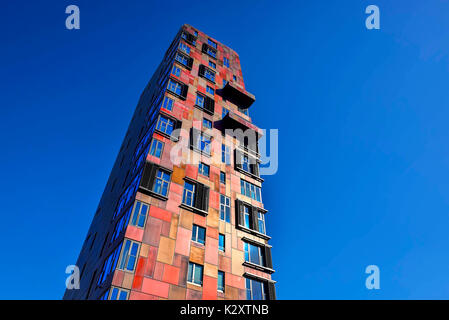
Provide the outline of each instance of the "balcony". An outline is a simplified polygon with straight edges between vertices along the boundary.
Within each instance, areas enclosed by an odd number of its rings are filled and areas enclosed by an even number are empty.
[[[242,109],[246,109],[250,107],[255,101],[255,96],[248,92],[229,82],[221,89],[221,94],[224,99],[229,101],[236,105]]]

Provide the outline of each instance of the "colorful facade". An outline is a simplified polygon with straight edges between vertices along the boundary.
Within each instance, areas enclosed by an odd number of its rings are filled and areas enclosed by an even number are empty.
[[[184,25],[177,34],[160,65],[142,94],[77,262],[80,272],[80,290],[66,290],[65,299],[275,299],[271,250],[265,224],[266,211],[262,202],[261,187],[263,180],[259,174],[260,155],[257,142],[262,131],[252,124],[248,109],[255,100],[254,96],[245,90],[239,57],[236,52],[212,38],[188,25]]]

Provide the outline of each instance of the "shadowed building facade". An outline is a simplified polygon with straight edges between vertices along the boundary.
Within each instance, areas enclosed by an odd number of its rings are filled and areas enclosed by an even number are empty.
[[[263,207],[261,191],[262,179],[259,173],[260,154],[257,142],[262,132],[250,121],[249,108],[255,100],[254,96],[245,90],[239,57],[235,51],[189,25],[183,25],[167,51],[162,61],[141,96],[77,261],[80,272],[80,290],[65,290],[64,299],[92,299],[115,300],[124,299],[275,299],[275,286],[271,277],[273,270],[269,237],[266,233],[265,216],[267,212]]]

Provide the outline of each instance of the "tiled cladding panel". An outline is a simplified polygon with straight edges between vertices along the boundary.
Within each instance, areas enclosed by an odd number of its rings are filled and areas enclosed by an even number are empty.
[[[160,159],[148,154],[147,160],[172,171],[167,201],[138,191],[135,199],[150,205],[145,224],[143,228],[128,226],[124,236],[141,244],[134,273],[115,269],[111,285],[129,290],[128,299],[246,299],[245,281],[244,274],[251,274],[264,279],[271,279],[271,273],[256,269],[244,263],[244,245],[241,238],[251,239],[267,245],[267,240],[258,236],[236,228],[236,199],[242,200],[250,204],[263,208],[263,204],[241,194],[240,178],[261,187],[260,181],[234,170],[234,155],[231,151],[231,166],[221,162],[221,145],[214,146],[215,150],[220,150],[208,157],[201,155],[201,161],[210,164],[210,174],[208,178],[198,173],[198,166],[189,164],[175,166],[170,159],[170,151],[177,142],[156,132],[153,137],[165,143]],[[240,112],[237,107],[228,101],[224,101],[217,92],[223,87],[223,80],[229,81],[245,93],[245,88],[239,58],[236,52],[198,30],[198,36],[195,47],[182,39],[180,41],[189,46],[193,64],[191,70],[176,63],[181,69],[180,76],[173,76],[189,86],[186,100],[167,93],[174,101],[172,110],[162,109],[164,113],[182,121],[182,128],[188,130],[193,127],[200,129],[203,118],[207,118],[213,122],[221,120],[223,108],[230,110],[252,126],[250,117]],[[180,207],[182,200],[184,181],[186,177],[199,181],[210,188],[208,214],[205,216]],[[197,91],[210,96],[205,90],[208,85],[214,90],[215,114],[211,115],[195,107],[196,95]],[[203,282],[201,286],[186,282],[189,261],[203,266]],[[220,220],[220,193],[231,199],[231,223]],[[200,65],[209,66],[209,60],[216,64],[215,84],[198,75]],[[206,228],[205,245],[191,241],[193,224]],[[217,60],[202,51],[203,43],[207,43],[209,38],[217,43]],[[217,290],[218,270],[225,273],[224,293]],[[225,252],[219,250],[219,234],[225,234]],[[182,29],[192,34],[197,29],[185,24]],[[220,184],[220,172],[226,172],[226,185]],[[229,58],[229,67],[223,66],[223,57]]]

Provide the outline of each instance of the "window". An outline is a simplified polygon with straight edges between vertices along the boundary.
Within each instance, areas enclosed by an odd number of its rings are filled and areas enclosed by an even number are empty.
[[[248,172],[249,172],[249,159],[247,155],[243,154],[242,155],[241,159],[242,163],[242,169]]]
[[[169,187],[170,179],[170,174],[164,170],[158,168],[153,189],[154,192],[159,194],[163,196],[167,196]]]
[[[218,291],[220,292],[224,292],[225,286],[225,273],[222,271],[218,271],[217,288]]]
[[[168,97],[165,97],[163,103],[162,107],[170,111],[172,111],[174,103],[174,100]]]
[[[236,169],[241,170],[239,171],[243,170],[243,173],[248,173],[251,175],[259,177],[259,163],[255,157],[250,157],[250,155],[241,151],[237,148],[235,151],[235,163]]]
[[[148,211],[149,206],[139,201],[137,201],[134,207],[133,216],[131,221],[131,225],[143,228],[144,227],[146,218]]]
[[[196,105],[201,107],[202,108],[204,107],[205,97],[203,95],[197,94],[196,103]]]
[[[115,287],[111,287],[110,294],[108,300],[127,300],[128,298],[129,291],[124,289]]]
[[[220,195],[220,219],[229,223],[230,223],[230,198],[223,195]]]
[[[126,239],[124,244],[123,249],[121,256],[119,265],[119,269],[127,271],[134,271],[137,259],[139,248],[139,244],[136,242]]]
[[[193,45],[197,44],[196,43],[196,37],[198,36],[195,36],[189,33],[185,32],[184,31],[181,35],[182,38]]]
[[[193,32],[196,38],[197,36],[198,38],[198,31],[194,30]]]
[[[212,122],[210,120],[203,118],[203,128],[210,129],[212,129]]]
[[[199,174],[201,174],[205,176],[209,177],[209,175],[210,167],[207,165],[203,163],[200,163],[199,166]]]
[[[209,67],[216,69],[216,64],[214,62],[210,61],[208,63]]]
[[[210,152],[211,142],[210,138],[203,135],[201,135],[201,138],[198,146],[201,151],[209,155],[210,155],[211,151]]]
[[[227,80],[223,79],[223,87],[225,87],[228,82]]]
[[[187,281],[194,284],[199,285],[201,286],[203,281],[203,266],[190,262],[189,263],[188,270],[188,274]]]
[[[150,162],[146,162],[140,183],[139,188],[143,189],[144,193],[149,194],[153,197],[166,201],[169,189],[170,180],[172,171],[164,168],[155,164]]]
[[[183,99],[186,99],[187,96],[188,86],[180,82],[176,81],[172,79],[169,79],[167,87],[167,91],[168,90],[174,94],[177,95]]]
[[[191,240],[195,242],[197,242],[204,245],[205,243],[205,241],[206,229],[202,227],[195,225],[193,225],[192,233],[192,237]]]
[[[185,182],[184,186],[183,199],[183,203],[189,206],[194,206],[195,196],[195,185],[191,183],[187,182]]]
[[[181,74],[181,69],[179,67],[175,66],[173,66],[171,74],[179,77]]]
[[[198,92],[197,91],[197,96],[195,104],[198,107],[202,109],[206,112],[213,115],[214,114],[215,102],[212,98],[208,96],[204,96],[204,95]]]
[[[223,59],[223,65],[227,67],[229,67],[229,59],[225,57]]]
[[[219,234],[219,251],[220,251],[224,252],[225,250],[225,235],[221,234]]]
[[[217,43],[213,41],[210,39],[208,39],[208,44],[214,48],[215,49],[217,49]]]
[[[215,73],[208,69],[205,69],[204,72],[204,77],[212,82],[215,82]]]
[[[153,139],[151,144],[150,151],[150,155],[154,156],[158,158],[160,158],[162,153],[164,143],[156,139]]]
[[[184,184],[183,199],[182,204],[189,207],[185,208],[201,214],[207,214],[209,206],[209,187],[206,186],[198,182],[194,181],[186,180]]]
[[[184,55],[180,53],[177,53],[175,57],[175,60],[186,67],[190,69],[191,67],[191,58],[187,57]]]
[[[181,95],[182,91],[182,87],[180,83],[176,82],[171,79],[170,78],[168,85],[168,90],[169,90],[176,94]]]
[[[212,95],[214,95],[215,91],[212,87],[208,86],[206,86],[206,92]]]
[[[264,250],[262,247],[248,243],[249,242],[244,242],[245,260],[247,262],[249,262],[258,265],[263,266],[265,265]]]
[[[179,45],[179,49],[184,52],[188,54],[190,54],[190,47],[185,44],[181,42]]]
[[[191,147],[195,150],[209,156],[211,155],[211,139],[209,136],[202,132],[198,130],[192,128],[191,133]]]
[[[241,192],[242,194],[251,198],[254,200],[261,202],[261,191],[260,187],[256,186],[255,185],[244,180],[241,180]]]
[[[221,171],[220,174],[220,183],[225,184],[226,184],[226,173]]]
[[[246,278],[246,284],[247,300],[268,300],[268,291],[267,286],[265,282],[252,279]]]
[[[222,162],[226,164],[226,165],[230,165],[231,161],[230,148],[224,144],[222,144]]]
[[[248,228],[249,230],[251,227],[251,222],[250,224],[251,214],[251,210],[248,206],[244,205],[243,207],[244,227]]]
[[[161,132],[171,135],[171,134],[173,131],[175,124],[173,120],[161,115],[160,114],[156,127],[156,129]]]
[[[205,53],[206,53],[210,56],[214,58],[216,58],[216,52],[217,54],[216,50],[208,46],[205,49]]]
[[[233,77],[233,81],[235,81],[236,83],[237,79],[237,78],[234,74]]]
[[[258,231],[263,234],[266,234],[265,223],[265,215],[261,212],[259,210],[258,215]]]

